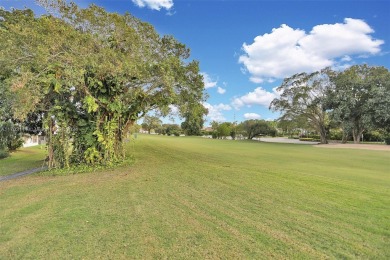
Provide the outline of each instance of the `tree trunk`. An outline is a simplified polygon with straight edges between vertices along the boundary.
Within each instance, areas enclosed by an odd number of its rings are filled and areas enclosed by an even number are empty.
[[[49,118],[48,127],[49,127],[48,132],[49,134],[47,138],[48,138],[47,147],[48,145],[48,168],[50,169],[55,167],[55,161],[54,152],[53,141],[55,129],[54,130],[55,126],[53,119]]]
[[[319,130],[320,136],[320,140],[321,144],[326,144],[328,143],[327,138],[327,132],[325,127],[323,126],[322,126],[319,128],[320,132]]]
[[[349,136],[348,132],[344,132],[343,130],[342,143],[345,144],[346,144],[348,140]]]
[[[347,143],[350,135],[350,129],[348,128],[346,123],[344,121],[342,124],[342,129],[343,133],[342,138],[342,142],[343,144]]]
[[[360,138],[364,130],[357,129],[353,129],[352,133],[354,142],[355,144],[359,144],[360,142]]]

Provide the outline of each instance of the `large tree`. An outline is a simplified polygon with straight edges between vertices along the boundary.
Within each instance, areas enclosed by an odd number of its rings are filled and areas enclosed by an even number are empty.
[[[377,81],[374,85],[372,91],[373,96],[369,102],[369,106],[371,109],[371,117],[373,126],[377,128],[383,129],[385,132],[386,144],[390,145],[390,84],[390,71],[384,68],[382,68],[377,70],[378,74]]]
[[[55,1],[42,1],[53,10],[54,15],[37,17],[29,10],[0,11],[0,38],[8,41],[0,41],[0,78],[4,78],[7,88],[12,91],[14,99],[12,106],[14,116],[22,121],[29,113],[41,110],[45,117],[44,123],[49,141],[49,167],[63,167],[75,163],[108,164],[122,159],[124,155],[123,142],[129,129],[136,120],[144,116],[150,111],[158,111],[163,115],[168,113],[170,104],[176,105],[180,111],[184,111],[183,107],[202,102],[204,87],[197,61],[188,61],[190,50],[170,36],[160,37],[151,25],[143,22],[128,14],[122,15],[107,12],[103,9],[93,5],[86,9],[81,9],[73,3],[67,4],[61,0]]]
[[[327,143],[327,130],[328,124],[327,105],[327,93],[329,89],[333,88],[333,84],[329,77],[335,73],[328,68],[311,74],[305,73],[296,74],[291,77],[285,79],[280,87],[276,89],[281,93],[280,97],[275,99],[271,102],[270,107],[273,111],[281,111],[282,113],[280,120],[288,121],[301,119],[305,119],[307,123],[317,130],[320,135],[320,139],[321,143]]]
[[[143,120],[142,127],[145,131],[146,129],[150,135],[151,131],[152,130],[156,130],[161,126],[162,122],[157,116],[152,116],[146,115]]]
[[[389,106],[390,102],[388,96],[390,90],[389,81],[389,71],[383,67],[373,67],[366,65],[356,65],[338,73],[332,79],[335,84],[335,88],[329,93],[330,107],[332,110],[332,117],[343,126],[344,132],[349,131],[351,132],[355,143],[359,143],[363,132],[368,130],[373,127],[387,127],[390,122],[390,110]]]
[[[264,120],[260,120],[250,119],[252,120],[247,120],[241,123],[238,127],[245,137],[246,135],[248,139],[252,139],[257,136],[265,135],[274,136],[276,135],[276,129],[268,122]]]

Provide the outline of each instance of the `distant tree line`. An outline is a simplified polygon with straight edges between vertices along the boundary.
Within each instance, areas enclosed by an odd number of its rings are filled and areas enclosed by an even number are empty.
[[[285,79],[282,84],[277,90],[281,93],[279,98],[273,100],[270,107],[273,111],[279,111],[283,113],[278,121],[283,128],[300,128],[313,129],[318,133],[321,143],[326,143],[339,131],[342,141],[347,142],[351,137],[355,143],[360,143],[363,133],[370,135],[373,131],[390,145],[390,73],[388,68],[364,65],[356,65],[342,71],[336,71],[328,68],[312,73],[300,73]]]
[[[242,122],[238,124],[237,123],[225,122],[222,123],[214,121],[211,123],[213,131],[211,132],[212,138],[217,139],[224,139],[230,136],[232,140],[239,139],[252,139],[256,137],[267,136],[276,136],[277,132],[274,122],[270,121],[261,120],[257,120],[251,119],[253,120],[247,120]]]

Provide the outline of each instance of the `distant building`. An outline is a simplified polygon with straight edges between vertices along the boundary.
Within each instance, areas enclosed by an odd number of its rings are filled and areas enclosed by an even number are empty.
[[[42,135],[35,135],[25,134],[23,137],[24,142],[23,147],[29,147],[39,145],[46,144],[46,136]]]

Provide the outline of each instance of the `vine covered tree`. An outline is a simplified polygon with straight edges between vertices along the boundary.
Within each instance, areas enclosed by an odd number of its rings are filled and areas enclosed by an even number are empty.
[[[124,141],[129,130],[139,118],[143,117],[150,111],[158,111],[163,115],[169,113],[169,105],[175,105],[183,112],[188,104],[198,104],[204,100],[204,86],[197,61],[189,61],[189,49],[171,36],[160,37],[151,25],[141,21],[129,14],[122,15],[110,13],[95,5],[82,9],[73,3],[68,4],[61,0],[52,1],[42,0],[41,2],[55,14],[36,17],[31,10],[0,10],[0,38],[8,41],[0,41],[0,78],[12,97],[12,112],[15,118],[23,121],[30,112],[40,111],[44,116],[44,126],[48,137],[49,167],[66,167],[72,164],[111,164],[124,158]]]

